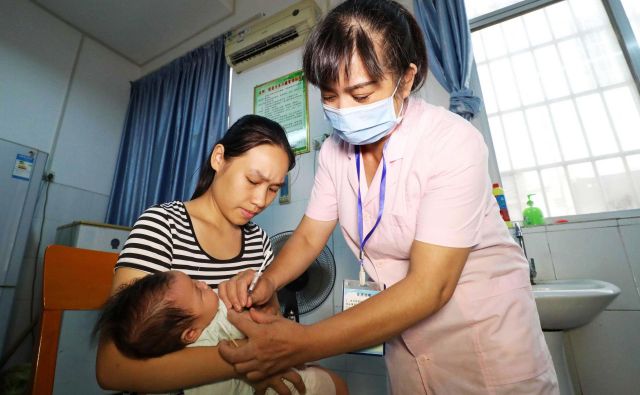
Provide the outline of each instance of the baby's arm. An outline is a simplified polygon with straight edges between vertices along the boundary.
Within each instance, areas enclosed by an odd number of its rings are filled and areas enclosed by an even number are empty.
[[[161,357],[144,360],[137,360],[126,357],[118,350],[113,342],[109,340],[101,339],[99,345],[96,366],[96,374],[99,384],[106,389],[123,390],[141,392],[164,392],[182,388],[194,386],[231,378],[236,376],[232,366],[225,362],[219,355],[216,347],[195,347],[168,354]],[[112,293],[117,292],[123,284],[128,284],[148,274],[139,270],[123,267],[115,271],[113,282]]]
[[[100,341],[96,366],[98,383],[105,389],[134,391],[135,392],[166,392],[177,389],[207,384],[213,382],[237,377],[232,366],[226,363],[219,355],[216,347],[194,347],[185,349],[156,358],[141,360],[131,359],[121,354],[112,341]]]
[[[216,345],[223,340],[228,340],[235,343],[245,338],[245,335],[229,322],[226,316],[227,310],[226,306],[221,305],[218,312],[209,326],[203,332],[196,342],[189,346],[212,346]],[[296,370],[288,369],[264,380],[248,383],[253,387],[256,394],[264,394],[267,389],[271,387],[270,395],[275,392],[283,394],[298,393],[300,394],[305,393],[305,386],[301,376]],[[240,314],[249,317],[249,311],[246,310]]]

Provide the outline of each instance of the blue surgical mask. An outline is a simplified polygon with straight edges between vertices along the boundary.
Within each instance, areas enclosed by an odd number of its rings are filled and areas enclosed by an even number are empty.
[[[396,116],[393,98],[398,88],[400,79],[390,97],[369,104],[341,109],[334,108],[327,105],[323,105],[325,115],[340,138],[345,141],[353,145],[364,145],[376,142],[383,138],[401,121],[402,117]],[[402,106],[399,112],[402,113]]]

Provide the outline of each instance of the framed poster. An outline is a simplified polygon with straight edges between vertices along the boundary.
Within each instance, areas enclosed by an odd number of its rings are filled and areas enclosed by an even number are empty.
[[[284,128],[291,146],[296,154],[306,153],[310,151],[309,125],[307,91],[307,85],[302,70],[299,70],[254,87],[254,114],[266,117],[280,124]]]

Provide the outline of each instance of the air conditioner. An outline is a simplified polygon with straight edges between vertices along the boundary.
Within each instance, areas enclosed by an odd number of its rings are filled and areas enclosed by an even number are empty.
[[[303,0],[271,16],[263,18],[233,31],[225,38],[225,54],[227,62],[236,72],[240,72],[265,61],[273,58],[302,45],[306,39],[311,29],[317,21],[319,13],[319,9],[314,0]]]

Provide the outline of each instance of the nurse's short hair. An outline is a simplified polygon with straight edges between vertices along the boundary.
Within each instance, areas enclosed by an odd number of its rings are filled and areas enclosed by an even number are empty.
[[[311,33],[304,50],[303,59],[303,70],[308,81],[322,89],[330,88],[339,80],[341,67],[348,77],[352,54],[357,53],[360,57],[369,76],[377,81],[384,79],[385,72],[391,72],[396,79],[402,77],[412,62],[418,67],[411,89],[412,93],[420,88],[426,78],[428,68],[426,48],[422,31],[415,19],[407,9],[395,1],[385,0],[347,0],[330,11],[317,25]],[[382,60],[376,55],[375,46],[377,42]]]

